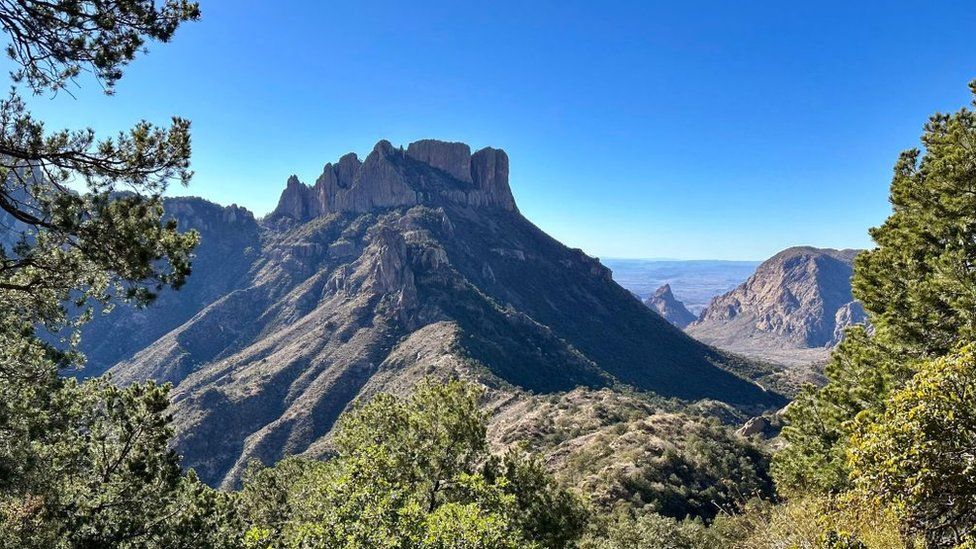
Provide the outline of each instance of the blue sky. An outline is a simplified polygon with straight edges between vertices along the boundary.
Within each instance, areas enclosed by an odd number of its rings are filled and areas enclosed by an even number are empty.
[[[312,183],[325,163],[351,150],[365,155],[381,137],[398,144],[429,137],[504,148],[511,158],[511,183],[521,210],[532,221],[566,244],[602,257],[762,259],[789,245],[868,247],[867,229],[885,219],[890,171],[899,151],[915,145],[926,117],[935,110],[952,111],[968,102],[967,82],[976,76],[976,9],[971,2],[575,2],[388,2],[202,0],[203,20],[180,29],[171,45],[156,45],[130,68],[111,99],[88,87],[68,96],[34,98],[31,107],[53,127],[91,126],[100,132],[115,132],[143,118],[163,123],[174,113],[193,119],[195,177],[190,189],[175,191],[246,206],[261,215],[272,209],[290,173]]]

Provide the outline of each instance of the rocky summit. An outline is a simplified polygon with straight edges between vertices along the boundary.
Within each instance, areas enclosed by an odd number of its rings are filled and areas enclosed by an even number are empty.
[[[508,157],[503,150],[485,148],[473,154],[467,144],[424,140],[412,143],[405,150],[395,148],[386,140],[378,143],[363,162],[353,153],[345,155],[335,164],[326,164],[322,174],[310,188],[293,176],[289,179],[278,206],[268,218],[272,221],[284,218],[301,223],[325,214],[342,213],[367,213],[375,210],[429,204],[449,203],[474,207],[487,206],[515,212],[516,206],[508,182]]]
[[[170,216],[201,233],[201,256],[184,291],[160,296],[151,327],[142,327],[141,311],[115,311],[86,334],[94,372],[109,366],[114,379],[122,383],[152,378],[174,384],[175,447],[209,484],[233,486],[251,458],[270,463],[288,454],[322,455],[328,452],[328,435],[340,413],[378,391],[404,392],[423,377],[460,377],[485,383],[496,400],[508,395],[625,386],[690,400],[715,399],[746,410],[783,405],[783,399],[732,373],[738,360],[689,338],[612,281],[610,270],[578,249],[567,248],[530,223],[518,211],[509,186],[509,160],[504,151],[488,148],[472,153],[467,145],[424,140],[399,149],[382,140],[362,162],[353,153],[327,165],[312,187],[290,177],[276,209],[264,219],[195,199],[173,199],[166,203]],[[131,341],[118,337],[122,323],[137,327]]]
[[[657,289],[654,294],[647,298],[643,303],[655,311],[672,324],[680,328],[684,328],[698,318],[688,310],[683,303],[676,298],[673,293],[670,284],[665,284]]]
[[[698,319],[687,327],[687,332],[703,342],[743,355],[788,364],[806,364],[825,360],[831,348],[841,341],[846,327],[867,321],[864,309],[854,300],[851,291],[852,262],[858,250],[838,250],[807,247],[794,247],[783,251],[761,264],[749,279],[731,291],[714,299]]]

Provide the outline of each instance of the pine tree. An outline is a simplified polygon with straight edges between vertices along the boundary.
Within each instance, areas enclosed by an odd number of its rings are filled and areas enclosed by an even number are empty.
[[[151,1],[28,0],[0,5],[0,25],[8,37],[7,53],[14,65],[12,92],[0,102],[0,546],[49,548],[158,547],[222,547],[236,539],[235,511],[228,496],[216,493],[180,470],[177,456],[167,446],[172,435],[166,388],[149,383],[120,388],[101,378],[81,383],[59,375],[64,368],[81,366],[84,358],[77,351],[77,328],[95,312],[122,298],[146,305],[163,286],[178,288],[190,272],[190,254],[198,238],[163,220],[161,194],[171,182],[188,183],[190,151],[189,122],[175,117],[168,129],[141,122],[128,131],[99,141],[90,129],[50,131],[29,113],[20,93],[24,88],[35,94],[60,91],[90,72],[108,93],[148,40],[168,41],[181,23],[199,18],[197,5],[183,0]]]
[[[920,383],[931,388],[933,363],[948,368],[954,363],[936,361],[973,342],[976,335],[976,113],[966,107],[953,114],[936,113],[925,126],[921,140],[924,148],[905,151],[896,163],[890,193],[893,212],[882,226],[870,230],[877,247],[857,255],[852,283],[854,295],[867,310],[872,329],[858,328],[848,333],[842,345],[834,352],[826,371],[828,384],[820,389],[806,389],[791,406],[787,415],[790,425],[783,430],[789,445],[775,456],[773,471],[779,488],[786,494],[816,493],[831,494],[852,490],[855,481],[860,492],[887,494],[884,501],[904,503],[920,490],[937,488],[921,477],[897,485],[889,476],[871,473],[882,459],[913,463],[917,444],[966,446],[973,434],[947,428],[942,434],[923,429],[916,414],[939,409],[940,396],[937,391],[921,391]],[[948,494],[967,490],[962,476],[947,475],[938,488]],[[939,521],[921,525],[914,513],[912,530],[925,531]],[[959,402],[972,407],[971,394]],[[969,85],[976,99],[976,82]],[[899,435],[891,429],[906,429]]]

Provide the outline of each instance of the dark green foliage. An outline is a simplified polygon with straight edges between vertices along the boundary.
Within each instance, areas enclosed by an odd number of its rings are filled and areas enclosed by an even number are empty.
[[[322,546],[333,547],[564,547],[575,541],[584,529],[588,515],[578,499],[555,485],[540,463],[515,452],[499,457],[489,457],[485,436],[485,418],[478,406],[478,392],[470,385],[459,382],[423,384],[406,400],[382,393],[361,408],[341,418],[335,434],[336,456],[325,463],[289,459],[270,469],[250,469],[241,496],[241,510],[249,526],[247,540],[262,547]]]
[[[889,345],[880,340],[877,334],[872,336],[862,327],[856,327],[848,331],[845,339],[833,354],[825,370],[830,383],[820,389],[809,387],[799,394],[788,410],[788,424],[783,430],[783,436],[791,443],[775,455],[772,470],[780,489],[786,493],[795,492],[837,493],[849,486],[846,453],[852,419],[861,413],[875,413],[883,407],[886,395],[910,376],[912,362],[898,359]]]
[[[161,195],[170,181],[189,181],[189,122],[177,118],[168,130],[143,122],[114,138],[97,141],[91,130],[49,132],[29,114],[14,90],[0,105],[0,354],[0,545],[13,548],[200,547],[236,546],[235,511],[229,497],[202,485],[193,474],[182,474],[176,454],[167,447],[172,434],[166,387],[148,383],[119,388],[103,378],[82,383],[59,377],[59,368],[81,364],[76,331],[65,341],[39,337],[36,331],[78,327],[90,318],[92,302],[108,308],[115,297],[131,299],[136,305],[147,304],[162,286],[180,287],[190,271],[189,258],[197,237],[162,221]],[[25,81],[34,92],[61,89],[83,70],[91,70],[109,87],[147,39],[167,40],[182,21],[197,18],[196,4],[172,1],[158,8],[151,1],[97,2],[90,1],[24,2],[0,5],[0,24],[10,39],[8,53],[19,68],[13,72],[14,81]]]
[[[233,539],[233,533],[222,531],[233,523],[234,513],[226,497],[201,484],[193,475],[182,476],[176,455],[166,447],[172,432],[169,426],[167,388],[148,383],[121,389],[101,379],[80,383],[49,378],[46,384],[29,389],[16,383],[3,384],[2,435],[4,443],[0,461],[0,537],[6,547],[219,547]]]
[[[926,362],[906,385],[894,392],[887,401],[884,413],[876,420],[866,415],[855,422],[849,457],[853,482],[873,505],[893,504],[907,530],[925,537],[931,546],[956,546],[966,541],[976,544],[976,476],[973,471],[976,445],[976,348],[970,345],[941,359]]]
[[[852,535],[847,533],[841,533],[834,531],[830,531],[823,535],[819,541],[818,547],[825,549],[868,549],[867,545]]]
[[[759,496],[769,497],[772,493],[772,482],[768,475],[768,457],[758,448],[734,439],[728,429],[713,423],[694,425],[695,431],[687,435],[687,439],[681,447],[668,450],[637,473],[620,481],[628,500],[646,502],[654,510],[664,515],[678,518],[695,517],[710,519],[723,509],[734,508],[744,497]]]
[[[895,166],[891,189],[892,214],[881,227],[870,230],[877,247],[856,257],[852,282],[854,295],[865,307],[874,331],[870,334],[861,329],[853,331],[832,357],[826,372],[829,382],[822,390],[806,390],[791,407],[788,416],[791,425],[783,430],[790,447],[777,455],[774,471],[781,487],[788,491],[838,492],[850,486],[845,458],[854,417],[860,415],[875,416],[883,412],[887,395],[907,382],[921,361],[946,354],[957,345],[971,340],[976,332],[976,270],[971,268],[976,258],[976,152],[971,145],[976,137],[976,114],[965,108],[953,114],[937,113],[931,117],[921,138],[925,152],[915,149],[904,152]]]
[[[773,487],[768,471],[770,455],[754,442],[737,435],[727,426],[701,415],[713,413],[654,395],[579,388],[569,393],[536,397],[501,413],[492,432],[493,442],[500,445],[524,444],[534,452],[544,456],[549,467],[560,481],[576,488],[604,513],[626,508],[642,513],[654,512],[680,519],[690,517],[708,521],[724,510],[735,509],[744,498],[771,496]]]
[[[590,535],[579,545],[583,549],[700,549],[721,547],[721,545],[709,545],[708,531],[701,522],[685,521],[678,521],[672,518],[650,513],[634,515],[627,513],[621,513],[609,520],[602,533]]]
[[[123,69],[143,50],[146,39],[168,41],[182,22],[199,19],[198,3],[182,0],[165,0],[161,6],[150,0],[117,0],[109,3],[90,0],[62,0],[48,1],[26,0],[3,5],[0,21],[10,40],[6,48],[7,54],[20,68],[12,73],[14,82],[25,81],[37,93],[46,88],[56,91],[64,88],[83,71],[91,71],[110,91],[113,84],[122,77]]]
[[[308,478],[316,468],[320,466],[319,462],[300,458],[290,457],[277,462],[273,467],[265,467],[256,461],[249,462],[243,478],[243,485],[237,503],[240,514],[251,525],[252,537],[259,536],[268,543],[282,543],[287,523],[300,512],[304,501],[293,498],[296,485],[300,479]]]
[[[976,333],[976,270],[971,268],[976,252],[976,155],[972,145],[976,132],[976,113],[964,108],[953,114],[937,113],[931,117],[921,138],[924,152],[914,149],[904,152],[895,167],[890,196],[893,212],[882,226],[870,231],[878,247],[858,257],[853,285],[855,294],[869,312],[875,328],[905,356],[922,358],[945,355],[961,339],[971,340]],[[976,95],[976,81],[969,86]]]
[[[569,546],[581,536],[590,515],[578,497],[555,484],[539,458],[514,449],[501,456],[492,456],[484,467],[483,473],[489,481],[501,485],[504,492],[514,496],[514,504],[519,511],[514,520],[527,539],[535,541],[542,547],[557,548]]]
[[[32,117],[14,89],[7,99],[0,101],[0,224],[5,232],[0,242],[0,312],[58,329],[73,321],[85,321],[87,309],[67,311],[62,304],[68,300],[80,305],[99,301],[106,305],[113,294],[146,304],[162,286],[180,287],[189,273],[189,254],[197,240],[193,233],[180,234],[173,223],[162,223],[161,195],[171,181],[188,182],[190,149],[189,121],[174,118],[171,128],[158,128],[144,121],[112,138],[97,140],[91,129],[47,132],[42,122]],[[89,1],[25,2],[0,6],[0,23],[10,39],[10,55],[19,66],[14,79],[24,78],[35,91],[60,88],[82,70],[91,69],[109,84],[121,77],[121,68],[132,59],[146,38],[168,39],[181,21],[197,18],[196,5],[172,0],[160,8],[145,0],[106,3]],[[85,192],[73,191],[81,184]]]
[[[769,457],[765,452],[718,423],[680,415],[662,414],[657,417],[621,424],[587,439],[584,448],[570,457],[559,469],[559,476],[581,486],[602,509],[609,510],[622,505],[645,512],[651,511],[679,519],[689,517],[710,520],[723,510],[734,508],[745,498],[755,496],[770,497],[774,489],[768,473]]]

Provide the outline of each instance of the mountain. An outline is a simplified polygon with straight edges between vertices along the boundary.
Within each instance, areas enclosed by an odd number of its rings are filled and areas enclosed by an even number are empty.
[[[26,237],[29,242],[33,240],[34,233],[29,226],[19,220],[2,208],[0,208],[0,252],[10,256],[13,249],[22,237]],[[4,199],[14,204],[19,204],[23,207],[31,205],[33,201],[27,191],[20,182],[20,178],[11,173],[5,183],[4,194]]]
[[[380,391],[402,392],[424,377],[461,377],[481,381],[498,400],[521,392],[550,393],[586,388],[629,386],[687,400],[714,399],[748,410],[783,405],[784,399],[734,374],[738,360],[695,341],[651,311],[612,280],[608,269],[581,251],[563,246],[520,215],[509,186],[507,153],[488,147],[472,154],[466,144],[424,140],[399,149],[382,140],[363,161],[351,153],[326,166],[312,187],[290,177],[275,210],[262,220],[190,198],[171,214],[201,232],[202,243],[191,281],[183,291],[163,295],[150,315],[154,326],[137,330],[134,342],[103,342],[105,338],[122,339],[134,313],[123,311],[86,335],[97,356],[114,357],[140,346],[109,370],[120,384],[149,378],[173,383],[175,444],[187,464],[210,484],[234,485],[249,459],[272,462],[288,454],[322,455],[328,451],[328,435],[338,415],[356,402]]]
[[[607,512],[620,511],[623,505],[639,510],[652,509],[656,512],[677,518],[694,517],[712,518],[723,509],[740,502],[743,493],[772,494],[772,484],[768,474],[768,456],[743,436],[722,425],[730,420],[741,425],[749,418],[720,416],[736,413],[711,402],[688,406],[647,395],[604,389],[579,388],[565,393],[514,398],[494,412],[488,428],[490,444],[498,452],[519,445],[539,455],[559,480],[586,495],[596,508]]]
[[[687,310],[682,302],[676,299],[669,284],[665,284],[656,290],[655,293],[644,301],[646,305],[657,312],[668,321],[679,328],[683,328],[692,322],[695,321],[697,317]]]
[[[790,364],[806,364],[825,360],[831,348],[841,341],[845,327],[867,321],[863,309],[851,295],[852,262],[858,250],[838,250],[807,247],[794,247],[783,251],[761,264],[750,278],[731,291],[714,299],[698,319],[687,327],[686,332],[703,342],[741,355]]]
[[[0,208],[0,250],[8,254],[12,251],[14,246],[17,242],[18,237],[22,234],[24,230],[22,224],[5,211]]]

